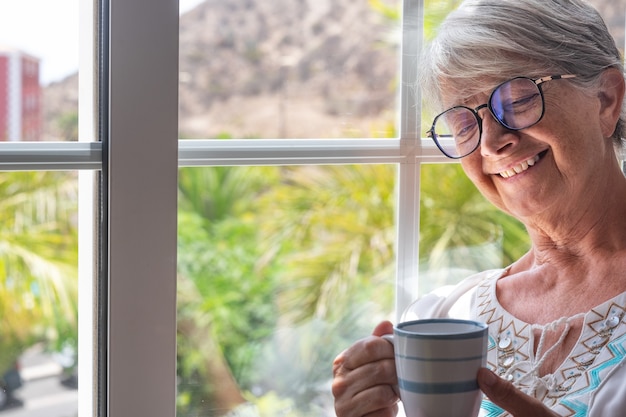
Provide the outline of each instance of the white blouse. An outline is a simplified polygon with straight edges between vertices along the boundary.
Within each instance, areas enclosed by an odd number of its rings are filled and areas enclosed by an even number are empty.
[[[538,398],[554,411],[563,416],[584,416],[593,417],[626,415],[626,369],[622,366],[626,361],[626,293],[621,294],[584,313],[568,318],[563,318],[544,326],[533,325],[519,320],[504,309],[499,303],[496,296],[496,283],[506,270],[490,270],[471,276],[452,288],[425,296],[410,306],[405,315],[405,319],[420,318],[445,317],[469,318],[489,324],[488,368],[512,382],[521,390]],[[568,357],[553,374],[539,376],[536,371],[567,334],[570,322],[585,317],[580,337]],[[480,417],[500,417],[510,415],[486,398],[482,403]],[[543,336],[551,332],[561,337],[555,346],[543,346]],[[533,330],[540,330],[541,334],[536,353]]]

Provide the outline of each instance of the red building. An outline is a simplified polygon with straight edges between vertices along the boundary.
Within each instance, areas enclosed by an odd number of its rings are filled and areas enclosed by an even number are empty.
[[[35,141],[41,139],[42,127],[41,91],[39,80],[39,59],[18,50],[0,46],[0,141]]]

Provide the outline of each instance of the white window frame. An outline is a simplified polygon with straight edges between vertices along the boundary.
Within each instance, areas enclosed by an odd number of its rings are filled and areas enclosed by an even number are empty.
[[[402,311],[417,294],[420,168],[422,163],[448,162],[429,141],[420,138],[420,98],[414,87],[418,52],[422,43],[423,0],[404,0],[401,60],[399,139],[208,140],[177,140],[178,88],[178,4],[172,0],[103,0],[101,7],[93,0],[80,0],[80,142],[30,143],[0,143],[0,170],[37,170],[64,169],[79,170],[79,359],[79,415],[126,417],[131,416],[170,417],[175,415],[176,391],[176,255],[177,175],[179,166],[216,166],[308,164],[349,164],[392,163],[398,166],[397,235],[397,286],[396,311]],[[97,6],[109,11],[107,38],[108,54],[104,60],[99,60]],[[97,69],[103,62],[108,69],[107,90],[97,90]],[[96,183],[101,171],[104,175],[104,200],[98,200]],[[100,241],[93,225],[104,224],[104,238]],[[97,103],[106,103],[106,109],[101,113]],[[106,127],[99,125],[105,112]],[[105,201],[101,211],[97,201]]]

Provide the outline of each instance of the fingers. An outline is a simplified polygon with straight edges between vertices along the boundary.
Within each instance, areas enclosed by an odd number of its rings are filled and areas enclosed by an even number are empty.
[[[396,417],[398,413],[398,405],[397,403],[392,406],[392,407],[379,410],[376,411],[372,413],[370,413],[362,417]]]
[[[382,322],[376,326],[372,334],[375,336],[381,336],[385,334],[393,334],[393,324],[388,321],[384,321]]]
[[[490,401],[507,411],[514,417],[558,417],[558,414],[550,410],[537,399],[525,394],[513,386],[513,384],[499,377],[484,367],[478,371],[477,379],[481,390],[486,394]]]
[[[393,388],[397,382],[393,346],[385,340],[374,335],[358,341],[352,346],[337,356],[333,364],[333,378],[332,390],[335,400],[335,410],[338,417],[390,417],[396,415],[398,398]],[[388,333],[389,322],[379,324],[373,334],[383,334]]]
[[[379,337],[383,334],[387,334],[393,331],[392,326],[390,331],[386,331],[391,324],[388,322],[381,322],[374,330],[374,335],[358,341],[339,355],[335,360],[334,367],[338,364],[349,370],[353,370],[371,362],[386,359],[394,360],[394,352],[393,347],[390,343]]]

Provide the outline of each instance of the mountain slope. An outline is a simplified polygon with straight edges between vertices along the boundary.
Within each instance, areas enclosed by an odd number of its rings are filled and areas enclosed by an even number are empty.
[[[392,108],[394,101],[393,85],[397,69],[396,51],[389,41],[389,25],[363,1],[297,0],[284,1],[209,0],[181,17],[180,28],[180,128],[183,135],[213,136],[223,132],[238,136],[268,137],[275,136],[314,137],[341,134],[342,127],[356,120],[367,126],[367,118],[380,117],[381,111]]]

